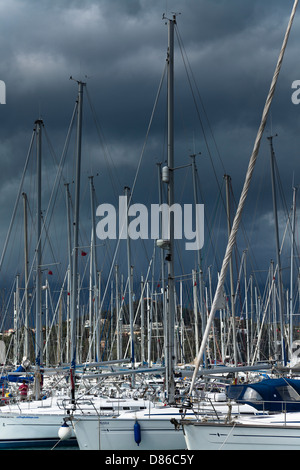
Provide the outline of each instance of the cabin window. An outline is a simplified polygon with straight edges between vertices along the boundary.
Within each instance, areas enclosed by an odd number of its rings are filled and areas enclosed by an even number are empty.
[[[257,391],[250,387],[247,387],[247,388],[244,394],[243,399],[243,400],[252,401],[261,401],[263,400],[261,396]]]
[[[300,396],[299,395],[295,389],[289,385],[284,385],[286,386],[277,387],[276,389],[280,396],[283,401],[298,401],[300,400]]]

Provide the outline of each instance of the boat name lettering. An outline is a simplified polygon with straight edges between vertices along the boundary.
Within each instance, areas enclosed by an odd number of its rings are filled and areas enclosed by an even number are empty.
[[[25,415],[21,416],[17,416],[17,419],[39,419],[39,416],[34,416]]]

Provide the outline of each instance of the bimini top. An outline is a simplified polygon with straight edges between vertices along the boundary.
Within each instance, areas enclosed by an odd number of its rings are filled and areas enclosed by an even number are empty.
[[[285,411],[300,411],[300,380],[285,378],[272,379],[268,378],[256,383],[231,385],[227,387],[226,391],[228,398],[235,400],[238,403],[246,403],[261,411],[272,411],[276,412]]]

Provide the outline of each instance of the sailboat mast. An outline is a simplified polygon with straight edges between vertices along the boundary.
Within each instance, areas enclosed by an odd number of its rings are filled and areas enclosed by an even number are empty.
[[[25,311],[24,334],[24,346],[23,353],[24,357],[29,358],[29,350],[28,329],[29,325],[28,324],[28,314],[29,310],[28,305],[28,229],[27,218],[27,197],[26,193],[23,193],[23,197],[24,219],[24,281],[25,289],[24,293],[25,299]]]
[[[92,264],[92,271],[93,279],[92,292],[94,300],[94,317],[95,321],[96,329],[94,337],[96,338],[96,356],[97,360],[100,360],[100,323],[99,299],[98,276],[97,256],[96,243],[96,229],[95,212],[96,214],[95,205],[95,189],[93,180],[93,176],[90,176],[90,188],[91,208],[92,230],[91,256]],[[91,330],[91,324],[90,326],[90,332]]]
[[[141,309],[141,356],[141,362],[144,363],[145,361],[145,317],[144,298],[144,280],[142,275],[141,278],[141,283],[140,281],[141,287],[141,295],[140,299]]]
[[[116,328],[117,342],[117,360],[121,359],[122,355],[122,353],[120,349],[120,323],[119,316],[120,312],[119,293],[119,276],[118,265],[115,265],[115,296],[116,294],[115,307]]]
[[[41,170],[42,136],[42,126],[43,122],[40,120],[36,120],[37,156],[37,210],[36,214],[37,232],[36,260],[36,364],[39,366],[41,363],[42,340],[41,337]]]
[[[295,228],[296,206],[296,197],[298,188],[297,187],[293,187],[293,196],[292,213],[291,240],[291,257],[290,280],[289,308],[290,316],[290,360],[291,358],[292,353],[293,333],[293,284],[294,270],[293,266],[294,260],[294,250],[295,232]]]
[[[235,297],[233,277],[233,265],[232,254],[229,261],[230,280],[231,302],[231,308],[232,316],[231,314],[232,327],[233,349],[233,353],[234,365],[237,366],[237,357],[236,334],[236,329],[235,306]],[[230,237],[231,227],[230,202],[229,193],[230,193],[229,188],[231,179],[229,175],[224,175],[225,180],[226,184],[226,200],[227,218],[228,238]]]
[[[174,332],[175,318],[174,278],[174,213],[170,210],[174,203],[174,27],[176,23],[176,16],[173,14],[173,18],[168,20],[168,52],[167,56],[168,78],[168,164],[169,172],[168,195],[168,203],[170,215],[170,220],[169,253],[167,257],[168,275],[168,293],[167,316],[167,351],[166,371],[167,375],[166,380],[167,386],[168,402],[173,404],[175,396],[174,370],[175,364]]]
[[[14,294],[14,332],[13,353],[13,361],[14,365],[17,365],[18,361],[19,349],[19,317],[20,313],[19,294],[19,279],[20,275],[18,273],[16,276],[16,291]]]
[[[282,275],[281,262],[280,249],[279,236],[278,225],[277,202],[275,183],[275,172],[274,168],[275,164],[275,155],[273,145],[273,136],[269,136],[268,139],[270,143],[270,153],[271,173],[272,191],[273,205],[273,209],[275,228],[276,253],[278,269],[278,284],[279,306],[280,334],[281,334],[281,359],[285,364],[284,332],[283,309],[283,302],[282,279]]]
[[[75,192],[75,208],[73,228],[74,228],[73,248],[72,257],[71,302],[71,313],[70,311],[71,323],[70,339],[71,345],[71,368],[72,396],[71,394],[72,401],[74,404],[75,396],[74,382],[76,359],[76,329],[77,307],[78,285],[78,251],[79,229],[79,216],[80,194],[80,183],[81,161],[81,151],[82,129],[82,115],[83,93],[83,89],[84,83],[79,81],[78,82],[77,115],[77,131],[76,154],[76,169]]]
[[[67,334],[66,349],[66,361],[70,363],[70,321],[69,323],[70,317],[70,294],[71,290],[72,268],[72,253],[71,230],[71,197],[69,189],[69,184],[67,183],[65,184],[66,192],[66,201],[67,217],[68,251],[68,261],[69,265],[68,268],[67,291],[68,292],[67,299],[67,329],[66,336]]]
[[[127,257],[128,279],[128,285],[129,305],[130,327],[130,340],[131,362],[131,366],[133,370],[135,366],[134,336],[134,328],[133,321],[134,323],[133,312],[133,283],[132,272],[131,259],[131,255],[130,236],[127,230]],[[126,185],[125,189],[126,203],[126,213],[127,221],[126,226],[128,227],[129,220],[128,217],[128,207],[130,195],[130,189]]]
[[[197,252],[197,264],[199,283],[199,300],[200,312],[202,324],[202,337],[203,337],[206,325],[206,312],[204,308],[203,301],[204,297],[203,292],[203,279],[202,260],[202,256],[200,248]],[[193,183],[194,201],[195,207],[197,207],[198,201],[198,195],[196,177],[197,173],[197,169],[195,160],[196,154],[191,155],[192,161],[192,175]],[[204,353],[204,362],[206,365],[206,350]],[[196,341],[197,348],[196,355],[199,347],[198,341]],[[197,293],[197,286],[195,290]]]
[[[36,214],[37,234],[36,259],[36,305],[35,328],[35,354],[36,368],[35,393],[36,399],[39,399],[40,391],[40,382],[38,378],[42,361],[42,329],[41,314],[42,316],[41,307],[41,263],[42,259],[41,248],[41,170],[42,148],[42,132],[43,120],[38,120],[35,122],[36,126],[37,159],[36,178],[37,176],[37,210]]]

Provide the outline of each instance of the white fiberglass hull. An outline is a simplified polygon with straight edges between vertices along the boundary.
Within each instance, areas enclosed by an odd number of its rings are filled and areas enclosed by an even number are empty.
[[[58,431],[62,423],[62,416],[55,414],[44,414],[40,415],[34,414],[20,414],[9,413],[0,415],[0,449],[26,448],[31,447],[51,447],[57,444],[59,440]],[[60,445],[77,445],[77,441],[73,432],[70,439],[61,442]]]
[[[75,424],[75,432],[80,450],[179,450],[183,450],[186,446],[182,430],[177,431],[169,420],[164,419],[158,420],[139,420],[141,435],[141,442],[137,445],[134,434],[134,421],[130,419],[115,420],[109,419],[110,420],[102,419],[99,420],[88,417],[83,421],[77,421]]]
[[[176,414],[171,411],[145,417],[140,413],[136,413],[136,417],[125,417],[126,414],[117,418],[105,418],[94,416],[76,417],[72,420],[77,440],[80,450],[163,450],[184,450],[186,446],[183,434],[182,429],[176,430],[170,420],[175,417],[178,421],[180,417],[177,409]],[[134,430],[136,419],[140,427],[140,442],[136,443],[136,436]]]
[[[105,418],[94,415],[75,416],[72,420],[73,425],[80,450],[182,450],[186,449],[186,445],[182,429],[176,429],[170,419],[175,419],[179,424],[181,417],[178,407],[156,407],[152,406],[150,410],[146,410],[138,412],[124,413],[117,418]],[[137,445],[134,429],[135,422],[137,421],[140,427],[140,433],[141,441]],[[205,407],[207,413],[212,413],[218,405],[217,403],[213,409],[211,406],[201,407],[202,413],[205,414]],[[196,419],[194,411],[190,410],[184,415],[192,420]],[[219,413],[223,413],[227,411],[227,406],[219,404]],[[253,412],[252,407],[245,407],[245,412]]]
[[[227,424],[215,422],[182,422],[187,450],[300,450],[300,415],[297,413],[290,413],[288,417],[281,415],[275,415],[271,417],[256,417],[231,424]]]
[[[79,447],[82,450],[182,450],[186,449],[186,445],[182,429],[176,429],[171,420],[174,419],[179,423],[181,419],[181,415],[178,407],[159,406],[157,407],[152,405],[149,409],[145,409],[144,411],[123,413],[117,418],[107,418],[100,417],[95,414],[91,415],[73,416],[72,422]],[[218,403],[205,403],[199,404],[198,413],[204,415],[227,414],[228,408],[226,404]],[[246,414],[255,412],[253,408],[247,405],[233,406],[233,413],[243,410]],[[137,421],[140,427],[141,442],[137,444],[134,429],[135,422]],[[195,421],[195,411],[189,410],[185,412],[185,417]]]
[[[65,413],[64,409],[59,407],[56,397],[43,400],[31,401],[26,401],[0,407],[0,449],[4,449],[36,447],[50,447],[55,445],[59,442],[58,430],[62,424]],[[68,441],[60,443],[63,445],[78,445],[73,431],[71,437]]]
[[[40,400],[31,402],[21,402],[15,405],[7,405],[0,408],[0,449],[25,448],[43,446],[51,447],[55,445],[77,445],[76,435],[70,425],[70,429],[72,432],[71,437],[64,441],[60,440],[58,434],[59,430],[68,414],[60,402],[63,398],[50,397],[44,400]],[[103,417],[107,414],[111,415],[119,412],[126,407],[130,408],[134,406],[138,408],[147,406],[147,402],[142,400],[110,399],[100,398],[95,397],[94,399],[87,399],[77,406],[75,416],[84,412],[87,416],[91,411],[94,415],[96,408],[100,414],[102,409]],[[70,400],[67,396],[65,400]]]

